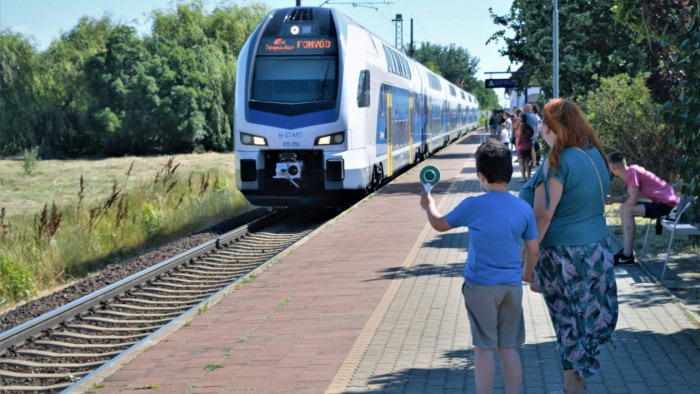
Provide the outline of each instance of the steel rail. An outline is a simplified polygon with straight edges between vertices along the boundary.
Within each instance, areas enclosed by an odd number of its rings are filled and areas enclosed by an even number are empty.
[[[61,323],[71,319],[124,293],[128,290],[145,283],[173,269],[191,261],[213,250],[221,247],[221,245],[235,240],[247,234],[265,226],[276,219],[280,212],[272,211],[265,216],[175,256],[90,294],[84,296],[61,307],[22,324],[0,334],[0,356],[4,355],[9,348],[19,346],[28,339],[41,335],[45,331],[55,328]]]

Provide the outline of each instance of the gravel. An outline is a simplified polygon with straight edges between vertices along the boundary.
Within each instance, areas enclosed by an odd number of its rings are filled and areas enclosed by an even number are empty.
[[[120,262],[111,264],[80,281],[48,295],[30,301],[0,315],[0,332],[4,332],[91,293],[131,275],[219,236],[268,213],[266,208],[256,208],[243,213],[200,232],[191,235],[163,245],[142,255]]]

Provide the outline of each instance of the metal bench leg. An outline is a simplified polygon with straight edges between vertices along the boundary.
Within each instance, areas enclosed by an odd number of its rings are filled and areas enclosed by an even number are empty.
[[[642,258],[645,256],[645,252],[647,244],[648,237],[652,220],[653,219],[650,219],[648,224],[647,227],[645,239],[644,241],[642,253],[640,254],[640,258]]]
[[[662,272],[660,280],[661,278],[662,282],[664,277],[667,265],[670,255],[670,253],[675,233],[675,227],[674,227],[671,233],[669,244]]]

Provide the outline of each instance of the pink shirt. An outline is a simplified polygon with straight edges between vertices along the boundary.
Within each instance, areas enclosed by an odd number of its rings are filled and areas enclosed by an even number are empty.
[[[636,165],[630,165],[626,172],[626,182],[628,188],[639,188],[639,195],[649,199],[653,202],[658,203],[662,203],[674,207],[680,202],[672,187],[659,177],[640,166]]]

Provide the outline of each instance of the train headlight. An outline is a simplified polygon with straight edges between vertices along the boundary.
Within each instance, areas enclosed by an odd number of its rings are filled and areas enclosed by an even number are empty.
[[[315,145],[335,145],[342,144],[345,140],[345,132],[340,132],[324,136],[318,137],[315,142]]]
[[[250,145],[267,146],[267,142],[265,138],[263,137],[253,135],[241,132],[240,135],[241,143],[245,145]]]

